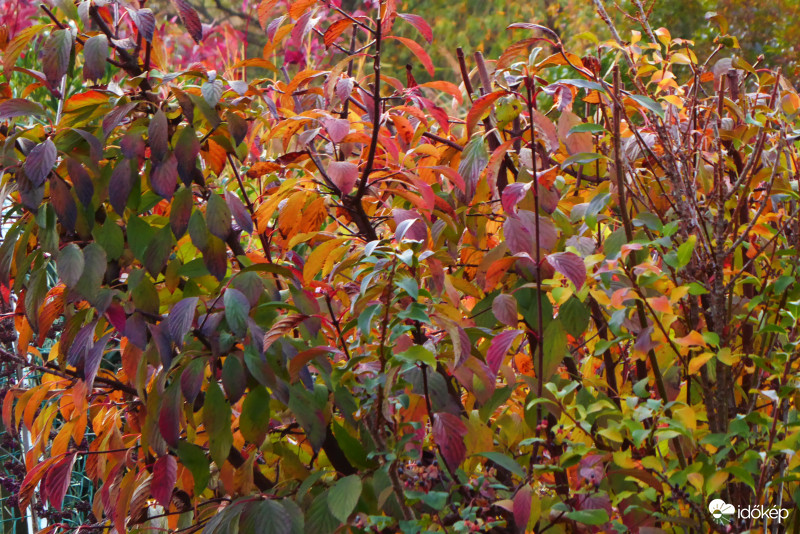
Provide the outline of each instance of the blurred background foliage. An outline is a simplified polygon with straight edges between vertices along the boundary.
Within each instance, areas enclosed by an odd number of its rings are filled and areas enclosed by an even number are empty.
[[[461,46],[468,56],[479,50],[488,58],[497,57],[516,37],[506,27],[513,22],[533,22],[555,29],[569,48],[585,47],[587,52],[595,48],[590,33],[602,42],[610,37],[605,26],[596,14],[592,0],[544,0],[522,1],[492,0],[398,0],[398,12],[423,13],[435,32],[433,45],[428,49],[438,72],[436,78],[449,77],[455,80],[457,71],[456,48]],[[644,0],[645,8],[651,12],[651,23],[656,27],[668,27],[673,37],[693,40],[697,45],[695,52],[700,56],[710,53],[715,47],[714,39],[720,34],[717,23],[707,20],[707,14],[716,13],[723,16],[729,26],[727,33],[737,38],[744,58],[752,64],[763,54],[768,65],[782,67],[786,76],[797,77],[800,55],[800,27],[795,23],[800,17],[800,1],[789,0]],[[258,23],[257,9],[260,0],[191,0],[205,23],[217,29],[226,21],[241,33],[240,47],[247,43],[250,53],[263,47],[268,40]],[[626,16],[636,10],[631,0],[621,0],[610,13],[620,28],[637,28],[638,24]],[[390,68],[401,74],[403,65],[415,62],[407,50],[397,47],[397,53]],[[371,0],[338,0],[344,9],[351,10],[370,4]],[[147,5],[154,9],[171,9],[169,0],[148,0]],[[398,25],[395,32],[415,38],[415,30],[407,25]],[[419,80],[428,80],[424,69],[417,64],[413,72]]]

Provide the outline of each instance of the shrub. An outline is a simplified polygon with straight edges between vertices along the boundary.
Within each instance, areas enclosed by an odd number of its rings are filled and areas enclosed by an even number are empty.
[[[150,9],[98,2],[66,3],[4,45],[4,70],[33,78],[31,86],[6,85],[0,109],[4,137],[2,190],[8,199],[0,264],[3,295],[17,295],[15,348],[2,357],[44,376],[39,383],[6,391],[2,412],[5,428],[31,435],[19,500],[22,511],[36,498],[60,510],[77,457],[98,489],[91,508],[100,528],[123,532],[161,529],[246,532],[421,531],[643,532],[724,529],[707,506],[716,497],[737,507],[797,503],[797,249],[799,239],[794,121],[800,100],[787,78],[738,58],[697,60],[689,43],[650,26],[645,12],[636,15],[641,28],[623,42],[599,0],[594,5],[615,38],[583,56],[567,51],[551,29],[525,22],[509,26],[520,39],[493,61],[459,55],[463,83],[414,81],[415,65],[405,75],[385,69],[386,58],[406,46],[425,70],[433,70],[423,43],[394,35],[406,23],[428,42],[432,32],[423,18],[397,11],[393,0],[355,17],[332,2],[263,0],[257,12],[270,41],[261,57],[234,57],[218,71],[198,63],[176,69],[175,27],[159,25]],[[174,0],[186,32],[198,42],[205,36],[198,15],[186,0]],[[288,41],[308,64],[288,70],[279,52]],[[40,69],[14,67],[20,53],[38,52]],[[37,349],[57,325],[57,345],[47,354]],[[754,518],[734,517],[736,529],[758,528]]]

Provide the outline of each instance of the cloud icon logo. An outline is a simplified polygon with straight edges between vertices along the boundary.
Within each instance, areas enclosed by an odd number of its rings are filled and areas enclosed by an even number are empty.
[[[736,511],[734,506],[720,499],[714,499],[709,503],[708,508],[709,511],[716,521],[721,522],[729,522],[732,518],[728,516],[733,516]]]

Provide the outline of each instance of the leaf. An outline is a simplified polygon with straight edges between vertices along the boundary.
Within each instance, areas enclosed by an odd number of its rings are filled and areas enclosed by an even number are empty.
[[[604,509],[593,509],[589,510],[578,510],[566,513],[565,517],[576,522],[588,525],[593,525],[597,526],[606,524],[609,520],[608,512]]]
[[[582,259],[577,255],[571,252],[560,252],[547,255],[546,258],[556,271],[562,274],[574,284],[577,290],[581,289],[585,281],[587,273],[585,265]]]
[[[132,163],[128,160],[123,158],[118,162],[111,175],[109,182],[109,200],[114,210],[120,215],[123,216],[133,187],[134,175],[133,177]]]
[[[485,169],[488,162],[489,156],[483,137],[479,135],[475,135],[466,145],[461,155],[461,160],[459,164],[458,172],[465,182],[467,199],[470,200],[474,194],[478,184],[481,172]]]
[[[411,39],[395,36],[387,36],[386,39],[393,39],[399,41],[409,49],[420,61],[424,66],[431,77],[435,75],[434,65],[431,59],[425,50],[415,41]]]
[[[349,518],[359,501],[362,489],[362,484],[358,475],[350,475],[339,480],[328,490],[327,500],[328,508],[332,515],[338,519],[343,523],[347,523]]]
[[[205,358],[195,358],[186,366],[181,374],[180,381],[181,392],[188,402],[193,403],[199,394],[203,382],[206,364]]]
[[[44,116],[45,113],[41,106],[35,102],[25,99],[12,98],[4,101],[0,103],[0,122],[11,118],[33,116]]]
[[[94,193],[94,185],[88,173],[82,165],[72,158],[67,158],[67,172],[76,194],[79,201],[86,207],[91,203]]]
[[[235,193],[226,190],[225,195],[225,199],[234,219],[241,229],[249,233],[253,233],[254,227],[252,217],[243,203]]]
[[[184,184],[190,189],[193,178],[193,171],[196,169],[198,156],[201,148],[194,129],[190,125],[181,129],[177,134],[174,143],[174,151],[178,164],[178,173]]]
[[[220,467],[224,465],[233,444],[233,437],[231,427],[231,406],[225,398],[217,382],[212,380],[208,385],[203,410],[203,421],[209,441],[209,447],[212,460]]]
[[[473,102],[472,106],[469,111],[466,119],[467,135],[471,137],[476,125],[487,112],[496,100],[508,94],[506,91],[496,91],[482,96]]]
[[[177,447],[180,435],[180,415],[182,404],[181,390],[177,381],[175,381],[166,389],[161,400],[158,423],[159,430],[166,443],[172,447]]]
[[[61,511],[64,498],[70,485],[74,462],[76,457],[77,452],[71,452],[47,469],[43,485],[43,492],[51,506],[57,510]]]
[[[80,248],[75,243],[70,243],[59,251],[57,262],[57,270],[59,277],[67,287],[71,288],[75,286],[83,273],[84,265],[84,257]]]
[[[305,534],[333,534],[340,525],[340,521],[330,513],[327,497],[330,490],[326,490],[316,496],[307,511],[305,524],[306,528]]]
[[[221,375],[223,387],[228,399],[231,404],[235,404],[243,396],[247,383],[247,377],[241,357],[234,352],[226,357],[223,366]]]
[[[516,327],[518,323],[518,318],[517,301],[513,296],[506,294],[500,294],[492,301],[492,310],[496,318],[502,323],[508,326]]]
[[[110,134],[132,110],[137,107],[138,102],[129,102],[119,106],[103,117],[102,126],[104,137],[108,137]]]
[[[182,466],[186,467],[191,473],[194,480],[194,494],[199,495],[207,486],[210,476],[209,463],[204,451],[199,447],[191,443],[184,441],[180,441],[177,448],[177,454]]]
[[[50,179],[50,203],[57,215],[59,220],[64,228],[69,231],[74,231],[77,217],[77,206],[68,186],[60,179]]]
[[[177,160],[174,154],[170,152],[170,155],[163,161],[159,163],[153,162],[153,166],[150,175],[150,182],[153,192],[167,200],[171,199],[177,186],[178,173],[177,172]]]
[[[226,119],[228,123],[228,129],[234,142],[234,145],[237,146],[242,143],[248,132],[248,126],[247,121],[235,112],[229,111],[226,115]]]
[[[513,499],[513,512],[514,522],[520,532],[527,531],[526,530],[531,513],[532,497],[532,490],[530,484],[526,484],[518,490]]]
[[[501,201],[504,211],[508,214],[515,215],[517,211],[517,204],[525,197],[532,186],[533,182],[524,183],[516,182],[506,186],[501,195]]]
[[[156,233],[154,237],[150,242],[145,251],[142,262],[149,273],[156,279],[165,266],[173,248],[174,239],[170,228],[165,226]]]
[[[453,471],[457,469],[466,457],[466,446],[464,442],[464,438],[467,432],[467,427],[459,416],[444,412],[439,412],[434,414],[433,429],[433,437],[435,442],[441,449],[444,459]]]
[[[209,232],[223,240],[227,239],[232,229],[232,225],[231,221],[232,217],[231,211],[224,199],[218,194],[211,194],[208,200],[206,211],[206,221]]]
[[[246,504],[239,520],[239,534],[291,534],[293,530],[290,515],[286,508],[279,503],[273,500],[257,500],[257,501]]]
[[[134,21],[139,33],[146,42],[152,43],[154,35],[156,22],[152,10],[148,8],[144,8],[136,10],[131,9],[131,12],[135,13]]]
[[[112,334],[111,331],[95,342],[93,346],[91,346],[85,356],[83,370],[85,381],[89,390],[92,388],[94,379],[96,376],[99,369],[106,346]]]
[[[201,92],[205,101],[206,101],[211,108],[214,108],[219,102],[224,91],[224,88],[221,80],[217,79],[212,82],[205,82],[201,87]]]
[[[526,473],[519,463],[512,458],[500,452],[491,451],[487,452],[478,453],[474,456],[480,456],[486,458],[501,467],[523,479],[526,477]]]
[[[62,79],[67,72],[70,60],[74,38],[70,29],[60,29],[52,32],[43,46],[42,55],[42,70],[50,86],[54,88],[58,88]]]
[[[562,361],[568,348],[566,334],[560,320],[552,320],[545,328],[543,335],[543,360],[544,368],[542,375],[546,381],[555,373]]]
[[[247,321],[250,309],[250,304],[246,296],[240,291],[233,288],[229,288],[225,291],[223,299],[226,321],[235,334],[241,337],[247,332]]]
[[[24,172],[33,185],[37,187],[42,185],[56,163],[58,156],[57,149],[52,140],[48,138],[31,149],[23,165]]]
[[[323,37],[325,46],[329,48],[343,32],[353,24],[353,20],[349,18],[344,18],[333,23],[325,32]]]
[[[638,103],[657,115],[663,120],[665,117],[665,112],[661,104],[657,102],[646,96],[640,95],[630,95],[630,97]]]
[[[492,340],[486,357],[486,361],[492,374],[496,376],[505,357],[512,345],[518,336],[524,332],[521,330],[506,330],[495,336]]]
[[[558,316],[567,332],[575,338],[579,338],[585,332],[589,325],[590,319],[590,313],[586,305],[581,302],[578,298],[572,296],[563,304],[559,306],[558,312]]]
[[[398,13],[397,16],[414,26],[422,35],[429,44],[432,43],[433,35],[431,28],[424,18],[418,15],[403,13]]]
[[[330,179],[339,189],[342,195],[347,195],[352,191],[358,178],[358,166],[350,162],[331,162],[328,167],[327,172]]]
[[[177,462],[175,457],[169,454],[167,454],[158,458],[153,466],[153,473],[150,485],[151,492],[154,499],[166,510],[168,509],[172,498],[172,494],[177,480]]]
[[[208,235],[208,240],[206,245],[203,249],[203,258],[205,266],[212,275],[220,281],[225,277],[228,268],[227,255],[227,249],[224,241],[213,235]]]
[[[299,20],[307,11],[309,8],[315,4],[317,0],[295,0],[290,6],[288,11],[290,16],[295,20]]]
[[[429,350],[421,345],[414,345],[408,349],[395,355],[395,357],[409,362],[416,363],[420,362],[426,364],[431,367],[436,367],[436,356]]]
[[[86,40],[83,48],[85,61],[83,68],[83,79],[87,81],[102,80],[105,76],[106,61],[109,56],[109,45],[107,37],[103,34],[99,34]]]
[[[239,429],[245,439],[249,442],[260,446],[264,441],[270,428],[270,395],[266,388],[259,386],[254,388],[246,395],[242,405],[242,410],[239,421]]]
[[[159,162],[163,160],[167,154],[169,148],[168,127],[168,123],[166,115],[160,108],[152,118],[148,126],[148,142],[151,152],[151,158]]]
[[[193,207],[193,197],[191,189],[185,187],[178,190],[172,200],[169,217],[171,230],[176,239],[180,239],[185,233],[188,227]]]
[[[192,38],[198,43],[203,39],[203,33],[202,24],[196,11],[187,0],[172,0],[173,4],[175,5],[184,24]]]

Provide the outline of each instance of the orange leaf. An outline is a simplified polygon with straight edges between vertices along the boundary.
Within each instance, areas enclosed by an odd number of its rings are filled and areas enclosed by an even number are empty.
[[[296,0],[289,8],[289,14],[293,19],[297,20],[318,0]]]
[[[62,314],[64,307],[64,293],[65,287],[62,283],[51,289],[47,294],[44,302],[39,309],[39,314],[38,318],[39,326],[39,333],[37,341],[37,345],[41,347],[54,321]]]
[[[211,139],[207,140],[207,151],[203,151],[202,153],[208,167],[217,175],[221,174],[226,162],[226,152],[223,147]]]
[[[499,98],[508,94],[506,91],[495,91],[479,98],[475,101],[467,115],[466,123],[467,127],[467,136],[470,138],[475,127],[484,114],[486,114],[493,103]]]
[[[662,296],[647,299],[651,307],[656,311],[669,314],[673,313],[668,297],[662,295]]]
[[[707,347],[707,344],[705,340],[702,335],[695,330],[692,330],[688,335],[680,338],[676,338],[675,342],[682,346],[700,346]]]
[[[353,24],[352,19],[344,18],[346,19],[341,19],[333,23],[325,32],[323,38],[326,47],[330,47],[343,32]]]
[[[459,105],[463,103],[463,97],[460,89],[454,84],[450,82],[444,81],[438,80],[440,81],[433,81],[420,84],[420,87],[426,87],[439,90],[447,93],[453,96],[457,101]]]
[[[277,4],[278,0],[262,0],[257,9],[259,22],[262,27],[262,29],[266,29],[267,23],[269,19],[269,16],[274,6]]]

